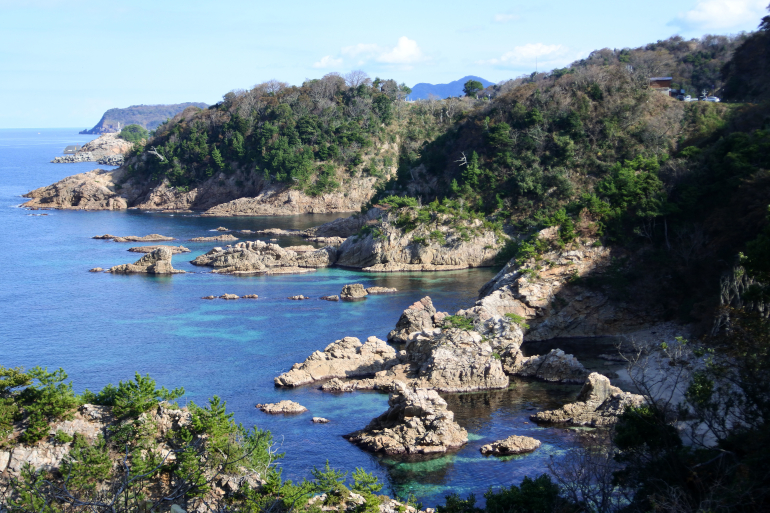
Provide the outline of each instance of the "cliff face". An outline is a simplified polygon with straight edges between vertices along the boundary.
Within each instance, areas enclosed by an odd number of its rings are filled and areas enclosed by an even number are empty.
[[[527,340],[544,340],[566,337],[589,337],[626,334],[647,328],[662,319],[664,313],[653,305],[643,305],[636,301],[617,298],[607,288],[596,284],[608,270],[613,258],[619,257],[622,250],[594,246],[594,240],[573,243],[570,247],[546,252],[537,259],[532,259],[519,266],[513,259],[489,282],[480,291],[480,299],[468,312],[484,309],[495,315],[515,314],[528,324]],[[551,228],[541,232],[541,237],[546,239],[555,235],[557,229]]]
[[[222,216],[253,215],[288,215],[310,213],[355,212],[373,196],[375,179],[371,177],[351,178],[347,186],[338,191],[313,197],[282,184],[266,182],[263,177],[238,171],[230,175],[219,173],[189,190],[181,190],[170,186],[166,180],[149,183],[132,177],[126,167],[110,171],[98,169],[65,178],[51,185],[34,190],[23,196],[30,199],[23,206],[29,208],[45,208],[99,210],[111,210],[131,208],[146,210],[202,211],[203,215]]]

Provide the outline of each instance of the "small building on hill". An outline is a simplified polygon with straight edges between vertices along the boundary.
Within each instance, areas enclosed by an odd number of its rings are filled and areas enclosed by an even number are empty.
[[[671,87],[673,79],[672,77],[651,77],[649,80],[649,84],[651,89],[665,94],[670,95],[671,91]]]
[[[80,145],[67,145],[63,152],[65,154],[74,154],[80,149]]]

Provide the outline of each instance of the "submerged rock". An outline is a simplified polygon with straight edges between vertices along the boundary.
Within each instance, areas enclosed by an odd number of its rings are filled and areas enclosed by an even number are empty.
[[[369,451],[390,454],[429,454],[442,453],[462,447],[468,440],[467,431],[454,422],[453,412],[447,410],[447,404],[436,391],[419,388],[410,388],[400,382],[396,382],[397,391],[389,397],[389,409],[384,413],[370,422],[365,429],[344,436],[350,441]]]
[[[540,440],[525,436],[519,436],[513,435],[504,440],[500,440],[483,446],[479,449],[482,454],[504,455],[519,454],[531,452],[542,446]]]
[[[346,337],[327,346],[323,352],[316,351],[302,363],[295,364],[290,371],[282,374],[274,379],[276,386],[286,386],[293,387],[333,378],[360,377],[369,376],[397,364],[396,351],[385,342],[374,337],[369,337],[363,345],[357,337]]]
[[[100,267],[96,267],[91,269],[90,268],[89,272],[103,272],[104,270],[104,269]]]
[[[266,413],[274,414],[283,413],[300,413],[308,411],[306,408],[298,403],[288,400],[283,400],[277,403],[256,404],[256,408]]]
[[[365,297],[368,293],[362,284],[349,284],[344,286],[340,294],[340,298],[344,300],[356,299]]]
[[[341,298],[337,295],[332,295],[328,296],[322,296],[320,299],[328,301],[339,301],[340,299]]]
[[[186,271],[174,269],[171,262],[173,254],[171,250],[165,247],[162,247],[144,255],[133,264],[125,264],[111,267],[107,272],[116,273],[136,273],[159,274],[170,274],[183,273]]]
[[[575,403],[568,404],[559,409],[539,412],[529,418],[538,423],[552,423],[594,427],[614,424],[627,406],[640,406],[646,403],[643,396],[626,392],[610,384],[610,380],[604,375],[594,372],[588,376]]]

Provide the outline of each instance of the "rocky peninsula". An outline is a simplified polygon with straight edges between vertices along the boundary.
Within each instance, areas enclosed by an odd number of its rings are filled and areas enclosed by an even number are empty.
[[[62,156],[54,158],[51,162],[56,163],[95,162],[104,165],[114,165],[119,166],[123,164],[124,160],[124,156],[132,147],[134,144],[119,137],[117,133],[104,134],[93,140],[87,143],[77,150],[75,154]]]

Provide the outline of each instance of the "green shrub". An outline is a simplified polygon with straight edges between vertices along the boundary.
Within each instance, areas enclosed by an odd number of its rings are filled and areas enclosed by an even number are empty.
[[[169,391],[164,387],[157,389],[155,381],[149,375],[143,376],[136,372],[134,381],[120,381],[117,387],[109,384],[97,394],[86,390],[81,397],[82,402],[109,406],[113,406],[113,414],[118,417],[136,417],[155,406],[162,401],[172,401],[184,395],[184,388],[179,388]]]
[[[69,435],[69,434],[58,429],[54,436],[54,438],[55,442],[61,444],[65,444],[73,441],[73,436]]]
[[[119,134],[118,138],[119,137],[127,141],[134,143],[138,143],[149,138],[149,132],[145,128],[140,125],[135,124],[131,124],[124,127]]]
[[[530,326],[526,323],[526,319],[522,316],[512,313],[505,313],[505,317],[511,320],[511,321],[519,326],[523,329],[529,329]]]
[[[469,331],[474,329],[474,325],[472,320],[467,317],[459,315],[452,315],[444,318],[444,322],[445,326],[452,328],[456,328],[464,330]]]
[[[98,483],[109,478],[112,472],[112,466],[107,445],[104,439],[100,435],[94,444],[89,443],[83,435],[76,435],[69,458],[65,458],[61,467],[61,473],[68,481],[68,486],[78,490],[93,490]]]

